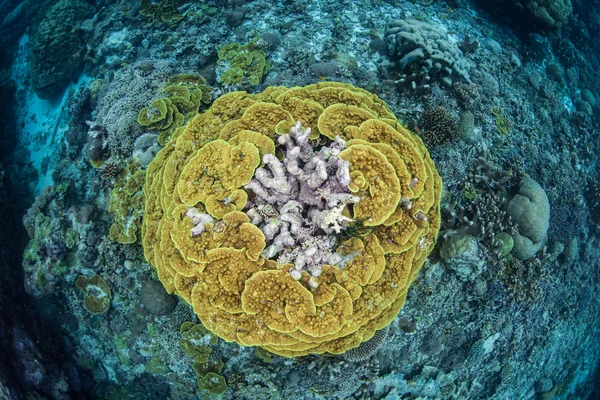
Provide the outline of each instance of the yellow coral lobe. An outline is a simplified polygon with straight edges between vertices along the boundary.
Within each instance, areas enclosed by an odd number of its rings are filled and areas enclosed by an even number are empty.
[[[350,163],[350,174],[356,171],[360,172],[355,183],[360,190],[363,185],[362,179],[367,182],[367,188],[357,192],[362,199],[354,206],[354,219],[366,219],[365,225],[373,226],[382,224],[395,210],[402,196],[400,189],[400,184],[393,165],[388,161],[385,155],[371,146],[358,144],[349,147],[340,153],[340,157]]]
[[[257,261],[266,244],[264,235],[259,228],[251,224],[249,219],[245,213],[241,212],[232,212],[225,215],[220,222],[222,227],[218,229],[213,229],[213,238],[223,247],[232,247],[238,249],[245,249],[247,258],[253,261]]]
[[[206,102],[202,85],[191,87],[174,81],[164,89],[169,97],[151,104],[140,116],[142,122],[153,125],[167,142],[146,170],[143,192],[136,189],[144,178],[138,173],[111,198],[111,209],[117,215],[123,214],[123,201],[145,201],[141,232],[144,255],[169,293],[175,293],[191,305],[204,326],[224,340],[247,346],[257,346],[286,358],[312,354],[340,354],[365,342],[378,330],[389,324],[401,310],[410,286],[434,246],[440,227],[440,201],[442,182],[422,141],[400,124],[383,101],[373,94],[348,84],[324,82],[296,88],[271,87],[260,93],[232,92],[218,98],[210,108],[177,126],[184,113],[188,117],[193,113],[188,102]],[[280,210],[276,207],[256,209],[256,193],[245,186],[268,168],[261,162],[265,154],[275,155],[285,169],[284,147],[275,136],[288,134],[297,121],[311,130],[310,138],[326,145],[338,136],[347,141],[339,157],[348,163],[349,184],[347,192],[359,199],[357,203],[346,204],[325,217],[334,222],[345,221],[343,233],[353,232],[333,248],[333,255],[341,260],[322,265],[318,273],[296,270],[292,260],[266,257],[274,239],[267,239],[265,224],[256,223],[257,219],[277,221]],[[262,179],[277,182],[274,176],[263,174]],[[305,251],[299,245],[288,250]]]
[[[383,143],[388,145],[400,156],[407,168],[411,178],[418,178],[411,190],[411,198],[420,195],[423,189],[423,186],[428,177],[424,160],[425,156],[417,142],[418,138],[404,128],[398,123],[394,122],[394,127],[381,120],[372,119],[362,123],[358,129],[352,129],[351,132],[352,139],[360,139],[372,143]],[[407,181],[402,183],[408,185]]]
[[[383,248],[379,244],[377,237],[369,233],[363,240],[356,238],[350,239],[353,241],[360,241],[362,245],[361,249],[357,251],[358,255],[353,258],[344,268],[351,281],[361,286],[364,286],[369,283],[375,283],[381,276],[385,267],[385,261]],[[344,246],[350,243],[345,242]]]
[[[316,308],[310,292],[301,284],[297,281],[293,280],[287,272],[280,270],[260,271],[245,282],[246,287],[242,295],[243,309],[247,314],[252,315],[271,329],[280,332],[289,332],[299,329],[287,318],[287,313],[313,315],[316,313]]]
[[[282,121],[286,121],[292,126],[296,121],[292,118],[291,114],[282,107],[281,106],[269,103],[256,103],[251,106],[245,111],[240,120],[241,125],[247,130],[255,131],[269,137],[273,137],[275,132],[275,126]]]
[[[210,195],[205,202],[206,209],[209,214],[214,217],[220,219],[230,212],[242,210],[247,203],[248,195],[244,190],[236,189],[225,199],[221,201],[214,195]]]
[[[232,145],[237,145],[242,142],[247,142],[251,143],[257,147],[259,151],[259,155],[261,160],[265,154],[275,154],[275,144],[272,139],[257,132],[246,130],[242,130],[236,135],[227,141]]]
[[[355,126],[357,127],[366,121],[376,117],[376,116],[369,111],[353,105],[337,104],[333,104],[325,109],[325,112],[319,117],[318,124],[319,132],[330,139],[334,139],[338,136],[346,140],[350,138],[346,132],[346,128]]]
[[[260,164],[259,151],[253,144],[244,141],[235,147],[222,140],[216,140],[207,144],[194,156],[188,161],[179,178],[177,189],[182,201],[189,206],[193,206],[200,202],[205,202],[210,195],[214,195],[218,200],[223,200],[232,193],[232,191],[249,182],[253,175],[256,167]]]

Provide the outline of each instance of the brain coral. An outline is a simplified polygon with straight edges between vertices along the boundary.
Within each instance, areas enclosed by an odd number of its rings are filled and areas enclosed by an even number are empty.
[[[367,91],[345,84],[325,82],[303,87],[270,87],[261,93],[231,92],[217,99],[211,107],[174,132],[172,138],[148,166],[145,187],[145,212],[142,227],[144,253],[169,293],[175,293],[190,303],[203,324],[222,339],[248,346],[258,346],[277,354],[290,357],[316,353],[340,354],[363,343],[392,321],[404,304],[408,288],[435,243],[440,225],[439,207],[442,182],[422,141],[400,124],[382,100]]]

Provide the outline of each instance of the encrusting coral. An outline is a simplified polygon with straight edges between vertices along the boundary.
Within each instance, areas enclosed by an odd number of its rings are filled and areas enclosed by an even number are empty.
[[[203,324],[218,337],[248,346],[259,346],[270,352],[289,357],[318,353],[339,354],[360,345],[390,323],[403,306],[409,286],[435,244],[440,225],[441,180],[422,141],[403,127],[379,97],[347,84],[324,82],[304,87],[270,87],[261,93],[231,92],[217,99],[211,107],[177,130],[146,170],[145,209],[142,227],[143,252],[168,292],[177,294],[190,303]]]

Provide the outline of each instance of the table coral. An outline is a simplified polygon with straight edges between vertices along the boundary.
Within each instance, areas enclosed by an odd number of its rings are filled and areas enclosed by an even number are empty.
[[[225,340],[258,347],[289,358],[314,353],[340,354],[367,341],[393,320],[403,306],[409,286],[435,244],[440,225],[439,208],[442,182],[421,139],[404,128],[378,96],[347,84],[324,82],[303,87],[270,87],[261,93],[231,92],[216,100],[211,107],[174,132],[172,138],[148,166],[144,188],[145,210],[142,227],[143,252],[168,292],[177,294],[193,306],[195,313],[210,331]]]

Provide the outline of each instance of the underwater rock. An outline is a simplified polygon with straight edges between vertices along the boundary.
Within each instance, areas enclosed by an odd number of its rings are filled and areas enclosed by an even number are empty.
[[[62,0],[52,6],[41,23],[34,26],[33,33],[31,37],[32,44],[31,75],[34,90],[40,99],[50,99],[60,94],[66,87],[79,73],[82,67],[87,50],[85,45],[83,36],[76,33],[74,29],[93,14],[94,8],[86,2],[79,0]]]
[[[132,156],[138,159],[142,168],[146,168],[161,148],[158,144],[158,135],[151,133],[145,133],[136,139],[133,145],[133,152]]]
[[[175,308],[177,304],[177,299],[166,292],[162,284],[156,281],[147,280],[142,287],[141,296],[142,303],[147,311],[152,314],[158,316],[170,314]]]
[[[513,254],[520,260],[525,260],[533,257],[543,244],[549,225],[550,211],[550,207],[547,196],[543,188],[536,182],[528,177],[520,180],[518,194],[514,196],[508,205],[507,211],[509,215],[517,224],[519,230],[513,235],[514,243]]]

